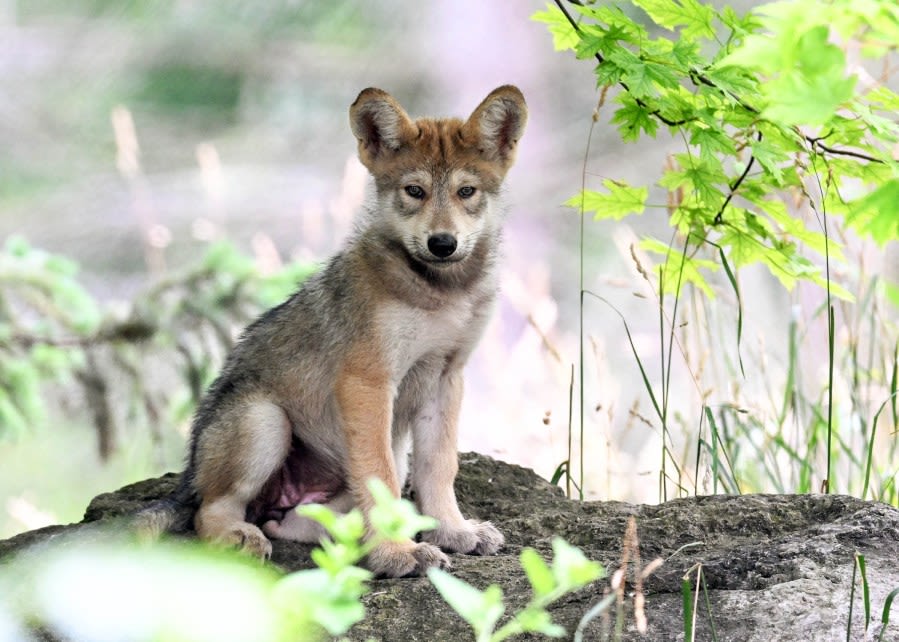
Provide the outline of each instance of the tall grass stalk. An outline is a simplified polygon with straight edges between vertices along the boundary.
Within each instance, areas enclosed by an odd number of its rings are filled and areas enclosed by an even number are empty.
[[[828,390],[827,415],[826,424],[827,428],[826,451],[826,476],[822,483],[822,493],[829,493],[833,485],[832,468],[833,452],[832,448],[833,440],[833,393],[834,371],[834,343],[835,329],[834,308],[832,300],[831,284],[830,239],[826,203],[827,190],[822,185],[816,162],[815,147],[813,142],[810,157],[812,162],[813,172],[821,200],[821,210],[820,215],[810,194],[806,193],[809,204],[818,219],[823,231],[825,256],[826,307],[828,316]],[[828,180],[828,190],[830,185]]]
[[[605,100],[606,90],[602,90],[597,105],[592,114],[584,152],[581,177],[581,199],[579,217],[578,245],[579,251],[579,273],[578,277],[579,287],[578,339],[579,395],[579,481],[577,485],[579,499],[583,501],[584,475],[585,399],[584,388],[585,366],[585,332],[584,328],[585,290],[585,204],[586,186],[589,157],[594,129],[599,117],[599,112]],[[569,447],[569,477],[570,473],[571,452]]]
[[[671,383],[671,371],[674,341],[674,335],[683,278],[683,273],[689,246],[689,234],[684,243],[674,294],[673,310],[669,321],[670,327],[668,335],[667,351],[665,337],[666,320],[665,309],[665,276],[669,257],[658,267],[659,277],[658,289],[660,360],[662,406],[660,416],[662,441],[661,448],[662,455],[660,475],[660,494],[663,502],[668,500],[666,479],[668,479],[666,464],[670,454],[667,448],[667,442],[670,441],[668,420],[669,398]],[[680,470],[678,476],[680,481]]]

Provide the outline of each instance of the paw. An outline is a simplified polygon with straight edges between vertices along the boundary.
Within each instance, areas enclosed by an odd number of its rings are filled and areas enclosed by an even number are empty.
[[[283,521],[269,520],[263,524],[262,530],[269,539],[275,539],[288,540],[307,543],[317,543],[329,536],[326,530],[318,523],[312,520],[298,515],[293,511]]]
[[[459,527],[453,527],[442,525],[436,529],[423,535],[424,540],[437,546],[446,551],[463,553],[475,555],[495,555],[505,543],[504,536],[489,522],[479,522],[472,520],[467,520]]]
[[[265,561],[270,559],[272,551],[272,544],[257,526],[247,523],[237,524],[215,540],[227,546],[232,546],[245,553]]]
[[[429,568],[450,568],[449,558],[437,547],[427,543],[409,542],[389,542],[382,544],[370,553],[366,559],[366,565],[376,576],[387,577],[403,577],[424,575]]]

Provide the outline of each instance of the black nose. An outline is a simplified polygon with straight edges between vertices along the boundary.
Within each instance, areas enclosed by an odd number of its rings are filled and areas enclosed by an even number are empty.
[[[457,246],[457,241],[453,235],[446,233],[433,234],[428,238],[427,245],[430,252],[435,256],[442,259],[447,258],[453,254]]]

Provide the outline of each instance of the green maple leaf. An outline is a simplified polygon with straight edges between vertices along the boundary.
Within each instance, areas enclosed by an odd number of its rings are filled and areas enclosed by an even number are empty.
[[[720,203],[724,197],[721,191],[715,184],[723,184],[727,182],[727,178],[723,171],[720,159],[714,156],[708,157],[696,157],[685,154],[679,154],[674,156],[682,170],[667,170],[659,181],[660,185],[670,190],[682,187],[693,192],[702,204],[712,207]]]
[[[538,11],[531,15],[531,20],[545,23],[553,38],[554,50],[559,51],[574,49],[577,45],[580,39],[576,30],[571,24],[559,8],[551,4],[547,3],[547,11]]]
[[[656,24],[673,31],[676,27],[682,27],[681,33],[685,36],[692,39],[703,37],[708,38],[714,38],[715,32],[712,23],[714,12],[712,8],[702,4],[696,0],[634,0],[634,4],[640,6]]]
[[[866,94],[865,97],[868,101],[876,105],[880,108],[892,112],[899,111],[899,95],[882,85],[878,85]]]
[[[715,128],[706,128],[698,126],[692,131],[689,143],[700,146],[700,156],[705,160],[712,160],[717,154],[736,155],[736,150],[732,139],[725,134],[722,130]]]
[[[648,187],[633,187],[621,182],[605,179],[603,185],[609,193],[603,193],[591,190],[585,190],[566,201],[566,206],[582,209],[585,213],[589,211],[594,212],[594,220],[612,219],[619,220],[630,214],[642,214],[645,208],[645,203],[648,197]]]
[[[647,108],[642,106],[629,94],[623,93],[617,99],[624,105],[613,114],[612,122],[619,125],[619,130],[624,141],[634,141],[639,139],[641,129],[649,136],[654,137],[657,131],[658,123]]]
[[[899,178],[893,178],[880,186],[868,195],[849,204],[849,212],[846,218],[847,222],[864,232],[870,234],[875,241],[882,246],[888,241],[899,238]]]
[[[686,284],[691,283],[698,288],[710,299],[714,298],[715,294],[700,270],[705,270],[711,272],[718,271],[719,265],[715,262],[710,260],[693,258],[676,248],[671,247],[662,242],[652,238],[646,238],[640,241],[640,247],[649,252],[665,257],[665,262],[656,266],[655,271],[660,280],[660,287],[667,292],[678,292],[678,283],[682,287]]]
[[[622,79],[628,86],[629,93],[635,97],[639,98],[643,97],[652,92],[653,89],[652,80],[646,72],[646,64],[637,56],[625,48],[620,48],[609,56],[608,60],[616,65],[623,70]]]
[[[791,73],[765,85],[765,92],[769,100],[768,106],[761,112],[764,118],[787,125],[823,125],[832,120],[841,105],[852,98],[856,81],[855,77],[835,79],[821,77],[807,78],[798,73]]]
[[[753,155],[759,163],[771,176],[777,185],[782,185],[784,176],[783,165],[790,161],[790,157],[781,145],[774,144],[764,137],[761,141],[754,141],[751,145]]]

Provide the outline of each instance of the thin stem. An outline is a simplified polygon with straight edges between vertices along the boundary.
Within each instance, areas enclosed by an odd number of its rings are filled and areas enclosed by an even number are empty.
[[[580,500],[584,499],[584,445],[585,425],[584,364],[585,358],[584,337],[585,265],[585,225],[584,218],[585,206],[584,202],[587,176],[587,167],[593,134],[598,117],[598,112],[605,98],[605,91],[600,97],[597,107],[592,116],[585,148],[582,167],[581,184],[581,196],[579,230],[579,304],[578,327],[579,351],[579,435],[580,441],[579,446],[578,495]],[[569,466],[568,475],[570,480],[571,470],[571,454],[569,446]]]
[[[729,193],[713,219],[713,225],[718,225],[722,223],[723,213],[738,189],[748,175],[756,160],[754,155],[750,155],[749,161],[741,175],[730,185]],[[757,139],[760,143],[762,139],[762,131],[757,131]]]
[[[833,484],[832,475],[833,402],[834,360],[834,343],[835,331],[834,308],[832,301],[828,225],[826,203],[826,193],[821,181],[815,161],[815,147],[821,144],[816,142],[812,144],[810,154],[815,178],[821,198],[821,221],[824,236],[826,296],[828,323],[828,389],[826,463],[826,477],[823,484],[823,493],[830,493]],[[812,208],[816,211],[813,202],[810,197],[809,201]]]

